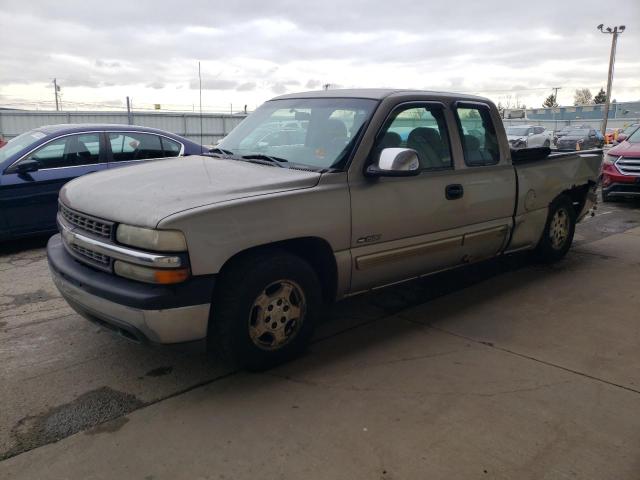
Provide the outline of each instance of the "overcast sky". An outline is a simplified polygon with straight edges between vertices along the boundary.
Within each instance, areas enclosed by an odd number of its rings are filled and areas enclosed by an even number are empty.
[[[640,99],[640,0],[590,1],[517,1],[465,0],[461,1],[403,0],[350,1],[260,0],[192,1],[140,0],[78,1],[2,0],[0,64],[0,105],[17,104],[26,100],[53,101],[52,79],[57,76],[65,104],[79,109],[82,103],[122,105],[127,94],[138,107],[159,103],[165,108],[187,108],[198,103],[197,61],[202,61],[204,107],[219,109],[247,105],[251,108],[280,93],[319,89],[325,83],[341,87],[388,87],[444,90],[482,94],[502,103],[520,101],[535,107],[558,85],[560,103],[572,103],[575,88],[590,87],[594,94],[606,81],[611,37],[598,32],[595,25],[627,25],[627,31],[619,38],[613,97],[619,101]]]

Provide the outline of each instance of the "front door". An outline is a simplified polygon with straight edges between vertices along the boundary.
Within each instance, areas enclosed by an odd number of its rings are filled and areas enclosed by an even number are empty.
[[[60,189],[68,181],[82,175],[103,169],[106,164],[102,162],[101,147],[101,132],[63,136],[48,142],[13,166],[2,175],[0,191],[0,207],[4,213],[10,236],[21,235],[55,230],[58,195]],[[18,164],[30,160],[38,161],[38,169],[27,173],[18,173]]]

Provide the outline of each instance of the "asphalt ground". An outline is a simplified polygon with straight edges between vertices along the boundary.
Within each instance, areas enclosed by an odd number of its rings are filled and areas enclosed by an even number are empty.
[[[153,416],[157,409],[170,407],[219,388],[227,391],[239,382],[243,391],[262,388],[256,377],[234,371],[207,356],[175,351],[144,348],[105,332],[76,315],[59,296],[49,277],[44,249],[45,238],[0,245],[0,362],[2,377],[0,388],[0,459],[0,471],[19,479],[20,472],[13,467],[26,462],[30,453],[44,452],[78,438],[77,432],[116,432],[135,415]],[[365,365],[376,361],[376,336],[403,336],[393,329],[407,330],[405,323],[424,325],[444,336],[442,340],[445,345],[454,337],[463,342],[488,346],[493,350],[505,340],[501,324],[493,323],[493,330],[483,338],[481,316],[473,314],[464,323],[466,331],[455,331],[456,323],[424,322],[424,313],[435,306],[460,305],[456,298],[471,291],[479,298],[473,305],[488,309],[499,319],[501,306],[510,293],[494,289],[496,282],[513,277],[521,283],[539,289],[567,270],[576,270],[564,274],[575,287],[575,297],[563,301],[586,303],[590,300],[580,295],[580,285],[597,283],[602,292],[620,293],[614,266],[640,266],[640,239],[624,233],[640,226],[640,202],[621,202],[600,205],[594,216],[587,219],[577,227],[574,247],[564,262],[552,267],[531,266],[524,255],[510,256],[352,298],[337,304],[328,310],[309,355],[269,378],[271,387],[275,379],[287,383],[312,363],[314,376],[319,375],[324,383],[340,382],[343,376],[338,367],[352,349]],[[584,332],[568,330],[561,343],[578,357],[587,355],[586,362],[563,356],[560,347],[552,364],[581,377],[605,378],[607,384],[621,386],[632,392],[638,389],[632,363],[603,356],[588,357],[593,346],[580,340]],[[518,333],[530,337],[540,333],[533,320],[545,316],[535,313]],[[535,349],[527,353],[519,344],[513,351],[523,359],[536,357]],[[394,364],[404,369],[412,356],[422,357],[419,351]],[[626,337],[638,343],[638,329],[628,331]],[[287,428],[285,418],[271,424],[271,428]],[[640,419],[640,407],[629,421],[635,426]],[[523,304],[524,311],[537,312],[534,304]],[[395,318],[403,318],[402,327],[393,327]],[[587,385],[582,395],[597,395]],[[610,237],[621,247],[611,247],[607,242]],[[548,344],[558,342],[551,330]],[[525,385],[524,389],[539,392],[539,388]],[[440,378],[441,388],[447,388],[446,379]],[[411,378],[406,381],[414,385],[420,378]],[[504,433],[492,441],[504,441]],[[417,348],[412,344],[406,344],[408,351]],[[596,261],[598,268],[586,268]],[[606,343],[607,330],[600,340]],[[451,351],[459,351],[456,341]],[[589,448],[605,448],[600,443]],[[634,460],[639,471],[638,454]],[[621,439],[629,433],[620,431]],[[414,436],[420,432],[409,429]],[[392,369],[387,375],[396,376]]]

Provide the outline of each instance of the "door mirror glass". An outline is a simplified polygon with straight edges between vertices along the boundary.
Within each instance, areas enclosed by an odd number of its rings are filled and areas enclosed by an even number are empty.
[[[616,141],[621,142],[627,139],[627,135],[622,133],[618,134]]]
[[[368,176],[411,176],[419,174],[420,170],[420,164],[417,152],[415,150],[407,148],[384,148],[380,153],[377,163],[369,166],[366,172]]]
[[[17,173],[23,173],[34,172],[40,169],[40,164],[37,160],[33,159],[28,159],[19,163],[16,168]]]

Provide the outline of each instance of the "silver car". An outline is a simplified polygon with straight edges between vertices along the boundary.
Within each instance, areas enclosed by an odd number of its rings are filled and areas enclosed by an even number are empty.
[[[515,126],[507,126],[506,128],[507,138],[512,149],[539,147],[550,147],[552,142],[552,133],[541,126],[525,125],[519,125]]]

